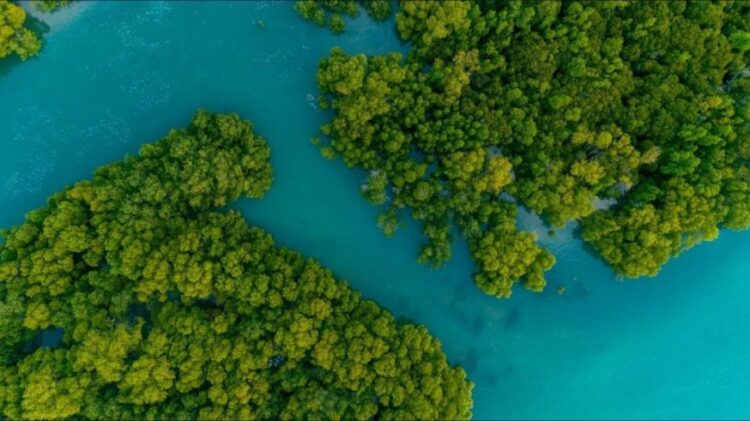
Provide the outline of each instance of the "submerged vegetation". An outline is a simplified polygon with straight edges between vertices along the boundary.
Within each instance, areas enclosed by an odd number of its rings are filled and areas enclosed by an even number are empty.
[[[298,13],[305,19],[314,23],[319,26],[326,26],[334,33],[340,33],[344,31],[345,27],[344,15],[351,17],[356,17],[359,12],[360,6],[364,7],[369,17],[379,20],[383,20],[391,16],[391,0],[297,0],[294,6]]]
[[[426,241],[418,260],[438,266],[450,258],[453,226],[466,238],[477,267],[476,284],[487,293],[507,298],[517,280],[536,292],[545,286],[544,272],[553,265],[555,257],[535,243],[535,234],[516,230],[515,211],[518,205],[527,206],[557,228],[571,221],[581,221],[582,236],[618,273],[630,277],[656,275],[668,259],[702,241],[715,239],[720,228],[743,229],[750,227],[750,18],[750,2],[508,1],[485,0],[474,2],[402,2],[396,17],[397,33],[412,46],[406,58],[397,53],[376,56],[350,55],[338,48],[320,62],[317,77],[322,94],[321,105],[335,110],[334,118],[321,129],[331,142],[321,144],[321,152],[328,158],[340,157],[347,165],[370,171],[361,193],[373,204],[386,206],[377,223],[390,235],[400,226],[399,211],[406,208],[422,225]],[[611,208],[597,208],[597,202],[615,202]]]
[[[259,199],[270,187],[272,176],[267,143],[253,133],[251,124],[235,116],[198,112],[187,129],[171,131],[163,140],[143,146],[139,155],[99,168],[91,181],[83,181],[50,197],[47,206],[27,214],[25,222],[4,232],[4,242],[0,247],[0,414],[10,419],[39,419],[73,417],[95,419],[341,419],[461,419],[471,417],[471,387],[462,368],[450,368],[439,342],[421,326],[397,323],[391,314],[356,293],[313,260],[274,244],[270,235],[259,228],[248,226],[236,211],[214,211],[243,195]],[[64,332],[60,345],[33,348],[32,344],[52,328]]]
[[[16,56],[22,60],[24,60],[37,54],[41,47],[41,43],[37,35],[26,26],[26,12],[22,7],[7,0],[0,0],[0,59],[10,56]]]
[[[34,7],[38,10],[46,13],[50,13],[58,10],[61,8],[66,6],[70,4],[72,0],[33,0]]]

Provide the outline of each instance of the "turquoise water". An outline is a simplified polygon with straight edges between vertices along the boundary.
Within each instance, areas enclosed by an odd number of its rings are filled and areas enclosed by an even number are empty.
[[[417,265],[414,258],[419,244],[418,227],[413,224],[388,241],[375,226],[375,210],[357,195],[365,175],[325,161],[308,141],[326,117],[310,99],[317,95],[314,76],[318,59],[338,44],[349,52],[379,53],[407,47],[399,43],[391,23],[375,24],[364,16],[349,24],[345,35],[336,37],[297,18],[290,3],[79,3],[50,18],[43,52],[38,58],[9,68],[0,83],[0,227],[19,223],[24,213],[41,205],[49,194],[90,175],[96,167],[137,151],[140,144],[162,137],[169,128],[184,126],[197,107],[220,112],[234,111],[251,120],[273,148],[274,186],[263,201],[242,201],[238,205],[250,222],[268,229],[279,242],[316,258],[365,294],[400,316],[422,323],[441,339],[451,361],[464,365],[475,384],[475,418],[747,418],[750,414],[750,306],[745,305],[750,291],[750,233],[724,232],[716,242],[705,244],[672,261],[658,278],[619,282],[610,269],[586,251],[569,226],[552,238],[542,235],[542,242],[554,250],[559,262],[550,274],[551,284],[546,293],[534,294],[518,289],[511,300],[498,300],[482,294],[471,282],[472,265],[465,244],[457,240],[453,261],[438,271]],[[525,213],[520,220],[525,227],[539,228],[538,219]],[[568,291],[559,297],[554,290],[563,284]]]

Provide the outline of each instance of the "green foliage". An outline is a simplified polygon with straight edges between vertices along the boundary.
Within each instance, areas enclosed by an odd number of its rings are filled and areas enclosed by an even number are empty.
[[[213,212],[243,195],[259,199],[271,185],[270,149],[247,122],[234,115],[216,115],[200,111],[185,130],[172,130],[163,140],[143,146],[139,155],[99,168],[91,181],[83,181],[51,197],[47,206],[29,213],[24,223],[4,232],[5,243],[0,246],[0,414],[10,419],[86,418],[91,419],[465,419],[471,416],[471,385],[462,369],[450,367],[438,341],[421,326],[397,323],[391,314],[357,294],[318,263],[296,252],[275,245],[271,236],[259,228],[249,227],[237,211]],[[29,341],[43,329],[55,327],[65,331],[59,347],[28,349]]]
[[[319,26],[327,26],[332,32],[337,34],[343,32],[345,28],[345,23],[342,14],[345,14],[350,17],[354,17],[358,15],[360,6],[364,7],[370,17],[379,20],[384,20],[391,16],[391,0],[296,0],[294,8],[304,19],[312,22]]]
[[[348,166],[362,168],[373,174],[362,191],[373,204],[385,203],[390,208],[377,221],[391,235],[397,226],[396,209],[406,208],[422,225],[427,242],[418,260],[437,266],[450,257],[451,226],[456,223],[467,240],[479,270],[475,277],[479,286],[492,295],[508,296],[516,278],[534,291],[544,286],[543,272],[552,265],[554,258],[535,244],[533,235],[516,232],[513,213],[499,196],[508,194],[555,226],[580,220],[583,237],[620,273],[627,276],[655,275],[667,260],[703,240],[715,239],[720,228],[744,229],[750,227],[750,105],[750,37],[750,5],[746,2],[581,2],[485,0],[476,2],[403,2],[396,17],[397,32],[413,46],[405,60],[398,54],[349,56],[338,48],[320,62],[317,79],[335,115],[321,130],[331,142],[321,145],[328,157],[339,156]],[[611,209],[595,208],[600,199],[615,199]]]
[[[362,2],[369,16],[377,20],[384,20],[390,17],[392,12],[392,0],[365,0]]]
[[[345,23],[342,16],[339,14],[332,14],[329,16],[328,25],[329,29],[334,33],[342,33],[345,28]]]
[[[24,26],[26,18],[26,13],[23,8],[7,0],[0,0],[0,59],[15,54],[22,60],[24,60],[37,54],[41,47],[41,43],[38,37],[31,30]]]
[[[51,13],[70,4],[72,0],[34,0],[33,4],[36,9],[46,13]]]

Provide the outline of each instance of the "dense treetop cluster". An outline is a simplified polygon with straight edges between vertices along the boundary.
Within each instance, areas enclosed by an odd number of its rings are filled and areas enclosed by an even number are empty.
[[[742,1],[645,2],[633,1],[517,1],[485,0],[473,2],[402,2],[395,19],[399,35],[413,46],[405,58],[395,53],[377,56],[349,55],[337,48],[320,63],[317,77],[323,96],[320,103],[335,110],[334,118],[321,129],[331,142],[321,146],[325,157],[340,157],[349,166],[370,171],[361,193],[372,203],[388,205],[377,221],[389,235],[399,226],[398,209],[409,209],[413,218],[422,222],[427,241],[419,260],[438,265],[450,258],[452,225],[456,224],[468,242],[477,266],[476,282],[491,295],[508,296],[516,279],[534,291],[545,286],[544,273],[555,259],[536,244],[534,234],[518,232],[515,227],[515,205],[527,206],[554,226],[580,220],[583,238],[623,276],[655,275],[667,260],[703,240],[715,239],[720,228],[745,229],[750,225],[750,106],[750,3]],[[615,202],[608,210],[596,204]]]
[[[41,47],[41,42],[34,32],[25,26],[26,18],[26,12],[22,7],[7,0],[0,0],[0,59],[13,55],[18,56],[22,61],[37,54]]]
[[[5,231],[0,253],[0,416],[12,419],[80,418],[99,419],[353,419],[462,419],[471,417],[471,387],[462,369],[449,367],[439,342],[420,326],[396,323],[391,314],[357,294],[318,263],[295,252],[275,245],[270,235],[259,228],[249,227],[236,211],[214,211],[243,195],[259,199],[270,186],[272,177],[267,143],[253,133],[251,124],[235,116],[198,112],[187,129],[171,131],[163,140],[142,147],[140,154],[100,168],[92,178],[51,196],[47,205],[26,215],[25,223]],[[33,346],[48,329],[61,329],[64,335],[58,346]]]
[[[319,26],[326,26],[334,33],[340,33],[344,31],[345,27],[344,15],[354,17],[358,15],[360,6],[364,7],[370,17],[379,20],[383,20],[391,16],[391,12],[392,0],[299,0],[295,2],[295,8],[300,15],[305,19],[314,23]]]

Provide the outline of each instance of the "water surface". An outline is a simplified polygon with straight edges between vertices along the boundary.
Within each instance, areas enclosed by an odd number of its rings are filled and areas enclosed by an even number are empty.
[[[541,295],[517,289],[512,300],[499,300],[482,294],[471,282],[472,265],[465,244],[457,240],[453,260],[442,270],[431,270],[414,262],[420,239],[417,225],[411,224],[390,241],[375,227],[376,210],[357,195],[365,175],[324,160],[309,140],[328,116],[314,105],[316,63],[333,47],[372,54],[408,48],[398,41],[392,22],[376,23],[363,16],[349,23],[345,35],[335,36],[299,19],[289,2],[186,3],[116,2],[94,3],[80,2],[51,17],[41,56],[11,68],[0,80],[0,227],[19,223],[24,213],[42,205],[48,195],[88,176],[98,166],[136,152],[140,144],[160,138],[172,127],[184,127],[197,107],[219,112],[236,112],[253,121],[257,132],[267,139],[273,150],[275,184],[264,200],[236,204],[250,222],[268,229],[279,242],[316,258],[364,294],[400,316],[424,324],[440,338],[451,362],[464,365],[475,384],[475,418],[745,418],[750,415],[750,306],[746,305],[750,290],[750,234],[724,232],[718,241],[703,245],[668,264],[658,279],[618,281],[609,268],[586,251],[570,227],[550,238],[543,234],[543,242],[555,251],[559,264],[549,273],[550,287]],[[539,226],[532,214],[521,217],[524,226]],[[566,286],[565,295],[556,295],[557,286]]]

